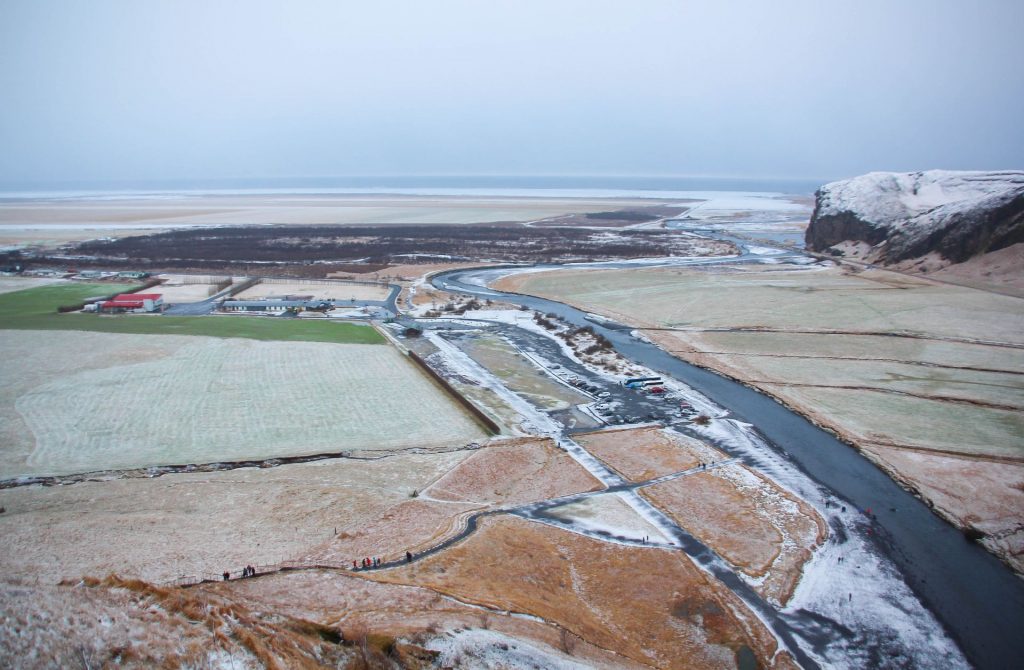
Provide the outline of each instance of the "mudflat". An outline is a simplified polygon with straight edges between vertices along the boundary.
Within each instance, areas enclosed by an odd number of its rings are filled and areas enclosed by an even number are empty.
[[[662,203],[656,200],[628,200],[604,198],[555,198],[447,196],[349,195],[185,195],[144,198],[68,198],[0,199],[0,244],[40,244],[73,242],[103,237],[117,237],[150,233],[165,229],[209,226],[273,224],[458,224],[531,221],[569,215],[602,212],[630,206],[645,207]]]

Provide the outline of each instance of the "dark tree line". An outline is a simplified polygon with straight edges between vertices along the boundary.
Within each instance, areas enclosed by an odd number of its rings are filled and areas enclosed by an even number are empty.
[[[664,230],[618,231],[613,233],[572,228],[534,228],[522,226],[425,225],[421,226],[294,226],[290,225],[177,230],[150,235],[87,242],[76,246],[74,253],[102,258],[157,262],[187,262],[194,266],[259,262],[295,264],[355,260],[366,263],[415,262],[418,255],[534,262],[599,258],[629,258],[668,254],[686,244],[679,236]]]

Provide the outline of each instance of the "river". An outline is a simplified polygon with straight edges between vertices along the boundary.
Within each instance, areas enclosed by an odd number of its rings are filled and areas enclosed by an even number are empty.
[[[874,517],[866,540],[900,570],[906,583],[936,617],[973,665],[979,668],[1019,668],[1024,662],[1024,582],[982,547],[966,540],[961,532],[934,514],[930,508],[903,488],[854,449],[771,398],[730,379],[675,358],[654,345],[634,338],[628,328],[589,320],[586,313],[556,301],[498,291],[484,286],[506,269],[456,270],[434,277],[436,288],[523,305],[543,313],[552,312],[571,324],[590,326],[608,339],[622,356],[686,383],[729,411],[734,417],[753,425],[764,438],[764,447],[789,460],[814,482],[863,510],[871,509]],[[675,264],[763,261],[763,254],[753,253],[739,240],[731,239],[743,249],[742,255],[728,259],[676,259]],[[798,254],[780,251],[774,259],[808,263]],[[877,659],[881,666],[902,665],[899,659]],[[600,267],[638,267],[631,263],[603,263]]]

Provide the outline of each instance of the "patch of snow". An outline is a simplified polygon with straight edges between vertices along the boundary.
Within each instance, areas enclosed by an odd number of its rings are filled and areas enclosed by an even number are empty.
[[[746,462],[815,508],[833,531],[805,566],[801,579],[784,612],[797,635],[801,634],[801,609],[829,618],[856,632],[848,639],[834,641],[827,647],[815,652],[810,640],[803,647],[824,667],[865,667],[874,645],[888,645],[888,650],[913,651],[918,667],[968,668],[966,661],[935,618],[921,603],[892,564],[874,552],[862,533],[867,518],[850,502],[832,496],[800,471],[792,462],[768,447],[753,426],[733,419],[719,418],[704,426],[695,424],[690,427],[710,442],[742,455]],[[814,635],[818,631],[807,629],[807,635]],[[840,511],[845,504],[847,512]]]
[[[791,253],[789,251],[772,247],[767,247],[755,245],[746,245],[746,251],[752,254],[762,256],[776,256]]]
[[[557,507],[547,509],[546,514],[565,520],[575,528],[588,534],[592,533],[604,536],[611,536],[639,543],[647,536],[652,544],[669,544],[670,540],[635,507],[632,499],[628,499],[621,492],[586,497]]]
[[[424,644],[426,648],[440,653],[437,663],[439,667],[452,668],[542,668],[554,670],[588,670],[594,666],[579,661],[550,647],[543,648],[492,630],[471,629],[457,631],[433,638]]]

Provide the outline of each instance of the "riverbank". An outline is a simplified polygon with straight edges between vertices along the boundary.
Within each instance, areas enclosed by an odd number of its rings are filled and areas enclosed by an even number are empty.
[[[1024,381],[1019,370],[1024,369],[1024,319],[1017,299],[883,271],[851,272],[848,268],[822,267],[808,268],[773,264],[731,267],[574,270],[513,275],[493,284],[494,288],[550,297],[628,324],[678,358],[725,375],[769,395],[856,448],[949,520],[1021,573],[1024,568],[1024,451],[1019,446],[1024,435]]]
[[[871,581],[854,610],[864,630],[908,620],[907,616],[870,610],[898,602],[919,602],[936,615],[976,667],[1003,667],[1024,654],[1015,631],[1024,625],[1024,585],[1003,563],[980,547],[964,541],[964,536],[861,454],[765,394],[712,371],[691,365],[624,328],[557,301],[481,288],[498,277],[490,271],[455,272],[434,279],[435,286],[519,304],[577,325],[590,325],[631,360],[685,384],[726,410],[729,418],[715,420],[709,429],[716,446],[766,472],[808,500],[817,500],[819,513],[829,509],[830,543],[839,543],[839,552],[825,551],[815,559],[816,569],[802,579],[796,595],[800,608],[791,613],[799,618],[829,612],[814,625],[817,630],[826,621],[851,623],[851,612],[835,609],[835,595],[865,577]],[[844,555],[849,564],[853,547],[863,547],[845,572],[838,570],[837,560]],[[909,586],[916,595],[894,598],[893,585]],[[856,653],[863,643],[843,644],[848,653]],[[741,261],[763,263],[765,259],[748,254]],[[848,511],[858,520],[852,528],[845,525]],[[877,630],[869,639],[878,640],[890,633]],[[907,647],[918,652],[932,643]],[[610,264],[605,268],[623,269],[623,264]],[[709,430],[696,430],[702,439]]]

